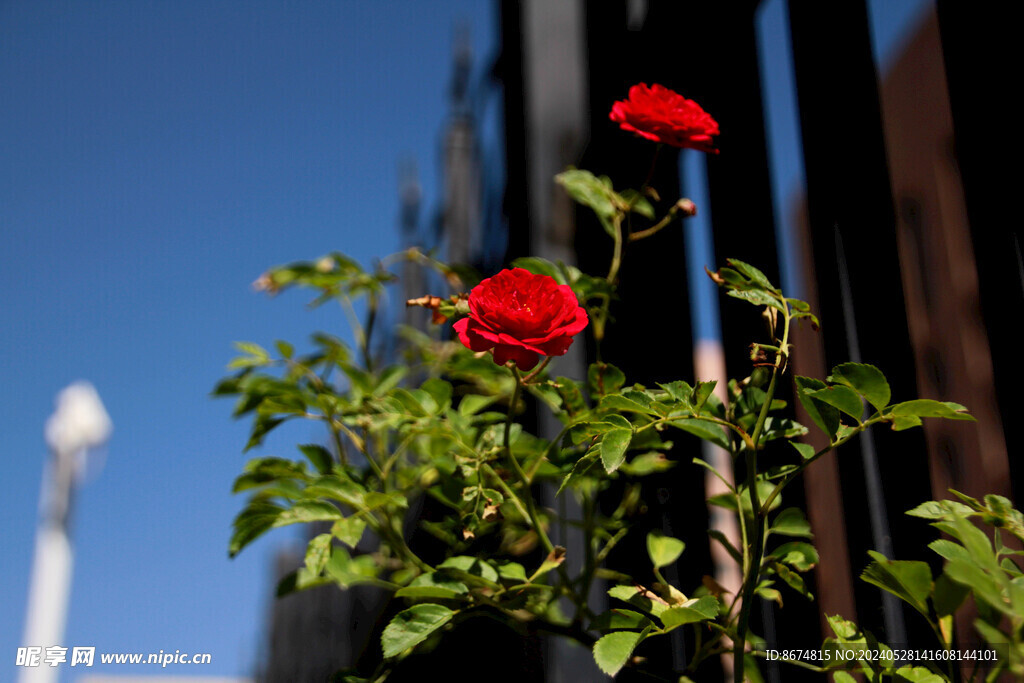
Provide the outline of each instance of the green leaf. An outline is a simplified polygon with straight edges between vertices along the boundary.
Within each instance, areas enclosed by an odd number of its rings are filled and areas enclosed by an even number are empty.
[[[819,560],[819,556],[817,550],[810,544],[805,542],[795,541],[782,544],[771,552],[769,556],[776,558],[781,562],[789,565],[795,569],[802,572],[808,571],[818,564]]]
[[[691,403],[693,407],[694,412],[699,414],[716,387],[717,381],[714,380],[710,381],[698,381],[696,386],[693,391]]]
[[[310,540],[305,555],[305,564],[310,574],[317,576],[322,573],[330,557],[331,551],[331,544],[332,538],[331,534],[319,534]]]
[[[336,521],[332,527],[331,533],[345,544],[354,549],[361,539],[367,525],[366,520],[359,516],[352,516]]]
[[[867,567],[861,575],[861,579],[899,597],[920,612],[927,618],[928,614],[927,600],[933,589],[931,572],[927,563],[919,561],[899,561],[889,560],[883,555],[874,551],[868,553],[875,561]]]
[[[839,411],[834,407],[811,396],[811,392],[826,388],[826,384],[822,381],[814,378],[799,376],[794,376],[794,380],[797,390],[797,396],[807,413],[818,427],[828,435],[830,439],[834,440],[839,424]]]
[[[768,279],[762,271],[751,265],[737,259],[727,258],[726,260],[727,264],[743,275],[759,287],[778,293],[778,291]]]
[[[565,476],[556,493],[556,498],[567,487],[582,479],[594,465],[598,459],[598,448],[592,448],[588,453],[579,459],[574,465],[569,474]]]
[[[648,554],[654,567],[658,569],[673,564],[679,557],[685,549],[685,542],[666,535],[659,531],[652,531],[647,536],[646,542]]]
[[[652,597],[655,595],[644,589],[644,593],[635,585],[618,585],[611,588],[607,591],[608,595],[619,600],[626,602],[640,609],[649,614],[658,617],[670,607],[663,599]]]
[[[460,596],[468,593],[468,587],[463,583],[453,579],[441,572],[435,572],[417,576],[408,586],[396,591],[395,596],[413,599],[427,598],[440,599],[456,599]]]
[[[632,430],[619,428],[615,428],[603,435],[600,445],[602,463],[609,474],[615,471],[623,463],[632,435]]]
[[[673,420],[667,424],[689,433],[723,448],[728,449],[730,445],[729,439],[723,427],[715,423],[697,418],[686,418]]]
[[[975,421],[973,417],[966,412],[967,408],[959,404],[951,402],[942,402],[929,399],[918,399],[893,405],[890,414],[896,417],[907,416],[943,418],[947,419]]]
[[[746,301],[756,306],[768,306],[780,310],[784,310],[781,304],[776,298],[767,293],[760,290],[752,289],[739,290],[737,289],[728,290],[726,295]]]
[[[637,214],[645,217],[651,220],[655,219],[655,211],[649,200],[634,189],[626,189],[621,191],[620,196],[626,203],[630,211]]]
[[[588,629],[603,632],[619,630],[640,630],[653,624],[649,618],[635,611],[622,609],[611,609],[595,617]]]
[[[908,511],[905,514],[919,518],[937,520],[950,521],[957,515],[966,517],[975,513],[970,507],[958,502],[945,500],[946,501],[927,501]]]
[[[605,673],[614,677],[626,664],[639,642],[647,635],[648,629],[639,632],[625,631],[619,631],[607,634],[601,638],[594,644],[593,651],[595,661],[600,669]]]
[[[856,679],[850,674],[844,671],[837,671],[833,673],[833,683],[857,683],[857,679]]]
[[[770,527],[771,533],[789,536],[800,537],[813,537],[810,526],[803,512],[798,508],[786,508],[779,513]]]
[[[942,617],[954,614],[970,592],[970,588],[954,581],[944,573],[935,580],[932,596],[932,600],[937,616]]]
[[[233,523],[233,533],[229,543],[229,554],[232,558],[239,553],[244,547],[273,527],[276,520],[283,511],[281,507],[273,504],[261,502],[253,502],[239,513]]]
[[[528,580],[523,565],[516,562],[508,561],[504,561],[500,564],[496,563],[496,568],[501,580],[517,583],[524,583]]]
[[[709,595],[690,600],[680,606],[672,607],[662,612],[659,617],[666,630],[670,630],[682,625],[714,619],[719,615],[720,608],[718,601],[715,597]]]
[[[540,275],[545,275],[553,278],[561,285],[568,284],[564,276],[560,271],[556,264],[546,259],[530,256],[532,257],[521,257],[512,261],[511,265],[514,267],[522,268],[532,273]]]
[[[479,411],[495,402],[498,396],[488,396],[477,394],[470,394],[463,397],[459,404],[458,410],[460,415],[467,417],[477,414]]]
[[[404,378],[408,371],[407,366],[390,366],[381,375],[376,387],[373,390],[373,396],[381,396],[397,386],[400,381]]]
[[[325,474],[331,471],[334,461],[333,456],[327,449],[320,445],[316,444],[298,445],[299,450],[308,458],[311,463],[320,473]]]
[[[880,411],[888,405],[891,395],[890,387],[885,377],[879,369],[872,365],[848,362],[837,366],[832,370],[831,381],[848,386],[864,397],[870,404]]]
[[[488,563],[475,557],[467,556],[456,556],[447,559],[438,566],[438,570],[447,568],[459,570],[473,576],[479,577],[493,583],[498,582],[499,577],[497,571]]]
[[[787,442],[795,449],[797,450],[801,457],[805,460],[811,459],[815,453],[814,447],[809,444],[792,441]]]
[[[294,571],[290,572],[281,579],[276,586],[275,595],[279,598],[295,592],[324,585],[328,585],[332,583],[332,579],[328,577],[324,577],[312,574],[306,567],[302,567]]]
[[[864,412],[864,408],[861,397],[851,388],[841,385],[834,385],[824,388],[809,392],[809,396],[832,406],[849,415],[859,422]]]
[[[947,679],[939,675],[924,667],[919,667],[903,666],[895,671],[895,681],[899,683],[945,683]]]
[[[614,229],[611,221],[618,211],[612,197],[617,197],[610,187],[588,171],[573,168],[569,169],[555,176],[556,181],[564,187],[572,199],[579,203],[592,209],[601,221],[602,225],[609,234],[614,236]]]
[[[892,421],[892,427],[893,431],[901,431],[916,427],[921,426],[922,422],[921,418],[914,416],[897,416]]]
[[[689,408],[693,408],[692,400],[694,390],[689,384],[681,380],[677,380],[667,384],[659,384],[659,386],[667,392],[673,398],[681,402]]]
[[[381,639],[382,650],[385,658],[392,658],[417,645],[451,620],[455,613],[450,609],[441,605],[427,603],[414,606],[397,614],[384,630]]]
[[[636,395],[629,396],[625,395],[613,395],[605,396],[601,401],[599,406],[603,409],[621,412],[633,412],[650,415],[657,415],[656,411],[652,409],[650,399],[643,394],[638,394],[648,400],[638,399]]]
[[[278,340],[274,343],[277,349],[283,358],[290,359],[294,356],[294,349],[293,345],[283,340]]]
[[[290,508],[284,510],[275,518],[273,526],[278,527],[297,523],[338,520],[343,518],[342,514],[335,506],[323,501],[307,500],[305,501],[298,501]]]
[[[808,591],[801,576],[781,563],[775,563],[773,566],[776,575],[797,592],[810,600],[814,599],[813,595]]]
[[[617,393],[621,389],[625,382],[625,376],[623,372],[613,365],[605,363],[594,363],[589,366],[587,376],[589,389],[592,395],[601,396]]]
[[[555,569],[565,561],[566,555],[566,549],[562,546],[554,546],[553,550],[550,552],[540,566],[528,580],[528,582],[533,582],[540,577]]]

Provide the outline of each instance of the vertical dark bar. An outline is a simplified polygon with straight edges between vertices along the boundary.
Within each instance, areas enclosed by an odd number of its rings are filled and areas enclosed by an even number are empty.
[[[1016,386],[1021,378],[1018,324],[1024,315],[1024,293],[1021,267],[1019,173],[1007,170],[1021,159],[1022,145],[1017,114],[1020,108],[1011,104],[1012,91],[1008,74],[1016,73],[1021,64],[1019,25],[1005,14],[1009,7],[988,3],[985,10],[948,0],[937,0],[940,33],[954,126],[955,147],[964,190],[979,279],[981,314],[986,325],[994,370],[995,386],[1009,455],[1019,453],[1024,446],[1020,430],[1012,429],[1022,411],[1021,395]],[[1015,496],[1024,495],[1024,465],[1020,458],[1009,458]]]
[[[685,32],[681,9],[676,3],[652,2],[630,31],[627,2],[586,2],[591,130],[591,140],[580,166],[611,177],[616,188],[638,188],[645,180],[654,157],[655,145],[622,130],[607,118],[613,102],[626,97],[629,87],[640,82],[661,84],[687,94],[684,65],[679,50]],[[629,382],[653,383],[692,377],[692,341],[682,228],[676,225],[628,247],[620,274],[620,298],[611,309],[615,319],[602,350],[602,358],[624,369]],[[654,484],[644,484],[642,495],[649,512],[638,528],[624,538],[609,558],[609,565],[647,582],[653,580],[645,545],[646,529],[657,528],[684,540],[688,546],[678,568],[677,583],[684,591],[699,586],[711,563],[706,531],[708,519],[702,476],[688,463],[700,452],[698,440],[673,434],[669,437],[678,445],[668,455],[679,464]],[[577,246],[581,267],[592,273],[607,272],[612,242],[586,211],[578,212]],[[661,212],[679,196],[678,150],[666,147],[659,152],[653,185],[662,196]],[[650,670],[661,673],[693,653],[692,643],[673,642],[674,653],[668,649],[668,639],[652,640],[639,653],[648,659]],[[624,670],[620,680],[651,680]],[[619,503],[613,491],[606,501],[613,506]]]
[[[528,171],[526,124],[526,94],[523,57],[521,4],[516,0],[500,0],[500,21],[501,51],[495,69],[495,76],[502,84],[503,89],[506,174],[506,184],[503,202],[503,213],[508,218],[509,229],[506,262],[528,254],[530,232],[527,228],[529,219],[529,209],[527,201]]]
[[[848,266],[853,310],[863,361],[879,366],[888,377],[896,400],[916,395],[916,381],[899,271],[892,197],[884,147],[876,76],[871,49],[866,6],[862,0],[838,0],[829,4],[807,0],[790,0],[789,9],[807,181],[809,214],[826,360],[829,366],[850,359],[849,331],[843,321],[843,304],[837,258],[836,234],[841,237]],[[903,511],[929,498],[928,466],[921,432],[875,430],[877,446],[892,539],[896,554],[903,560],[926,557],[919,527],[907,523]],[[866,550],[873,549],[865,500],[849,495],[845,501],[853,569],[858,574],[867,563]],[[858,581],[854,585],[862,626],[882,633],[878,590]],[[846,490],[864,490],[864,476],[861,461],[855,446],[838,453],[842,481]],[[926,633],[915,628],[910,634],[912,642],[928,642]]]

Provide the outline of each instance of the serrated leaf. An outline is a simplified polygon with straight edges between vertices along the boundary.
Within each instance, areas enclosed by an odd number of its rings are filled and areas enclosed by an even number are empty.
[[[670,607],[667,602],[649,590],[635,585],[618,585],[611,588],[607,591],[609,596],[626,602],[656,617],[657,617]]]
[[[354,549],[361,539],[367,525],[366,520],[359,516],[352,516],[336,521],[332,527],[331,533],[345,544]]]
[[[274,520],[274,526],[278,527],[298,523],[337,520],[343,518],[342,514],[335,506],[323,501],[307,500],[305,501],[297,501],[293,506],[282,511]]]
[[[743,275],[758,286],[770,291],[777,292],[776,288],[772,284],[764,273],[757,268],[749,264],[739,260],[731,258],[726,259],[727,264]]]
[[[789,536],[802,537],[813,537],[810,526],[803,512],[798,508],[788,508],[781,511],[776,517],[770,528],[771,533]]]
[[[417,645],[451,620],[455,612],[441,605],[427,603],[413,606],[397,614],[384,630],[381,639],[382,652],[385,658],[392,658]]]
[[[555,176],[555,180],[564,187],[573,200],[592,209],[598,217],[606,231],[613,236],[614,230],[610,222],[618,211],[612,197],[618,197],[608,185],[588,171],[574,168],[570,168]]]
[[[891,396],[890,387],[884,375],[877,367],[867,364],[849,362],[837,366],[832,370],[831,381],[848,386],[864,397],[870,404],[880,411],[887,406]]]
[[[730,448],[730,441],[723,427],[715,423],[697,418],[674,419],[668,423],[670,425],[726,449]]]
[[[713,596],[708,595],[688,601],[682,605],[670,608],[661,613],[659,617],[666,630],[670,630],[682,625],[714,619],[719,615],[720,607],[717,599]]]
[[[852,389],[843,385],[834,385],[824,388],[808,392],[811,397],[830,405],[849,415],[859,422],[864,412],[864,408],[861,397]]]
[[[649,557],[656,570],[669,565],[676,561],[685,549],[685,542],[666,535],[659,531],[652,531],[647,535],[646,544]]]
[[[951,402],[942,402],[929,399],[918,399],[896,404],[891,407],[890,414],[896,417],[911,416],[922,418],[940,418],[958,420],[976,421],[974,417],[967,413],[967,408],[959,404]]]
[[[933,586],[931,571],[927,563],[918,561],[892,561],[879,553],[869,550],[869,555],[875,560],[862,572],[861,579],[893,594],[902,599],[928,618],[927,598],[931,595]]]
[[[814,423],[829,436],[830,440],[834,440],[839,424],[839,411],[834,407],[811,396],[812,392],[825,388],[826,384],[822,381],[814,378],[795,376],[794,380],[797,390],[798,399]]]
[[[593,651],[595,661],[600,669],[610,676],[615,676],[625,665],[636,647],[649,631],[649,627],[640,632],[618,631],[605,635],[594,644]]]
[[[601,459],[606,471],[610,474],[619,468],[624,461],[626,452],[632,437],[632,430],[615,428],[603,435],[600,443]]]
[[[795,569],[802,572],[808,571],[818,564],[819,560],[819,556],[817,551],[813,546],[805,542],[795,541],[782,544],[770,553],[770,557],[776,558],[781,562],[789,565]]]
[[[488,563],[475,557],[467,556],[456,556],[447,559],[438,566],[438,569],[454,569],[459,570],[473,576],[482,578],[489,582],[496,583],[499,577],[497,571]]]
[[[587,381],[592,395],[601,396],[617,393],[625,383],[625,375],[620,369],[613,365],[605,363],[593,363],[588,368]]]
[[[263,502],[253,502],[239,513],[233,523],[233,533],[229,543],[229,554],[232,558],[239,553],[243,548],[273,527],[276,520],[283,510],[280,506]]]
[[[633,412],[650,415],[657,415],[656,411],[652,409],[650,405],[624,395],[617,394],[606,396],[601,400],[600,405],[602,409],[620,412]]]
[[[958,515],[964,517],[971,516],[974,512],[971,508],[959,502],[945,500],[947,501],[927,501],[908,511],[904,514],[925,519],[939,520],[943,520],[947,521]]]
[[[598,449],[594,448],[576,462],[569,474],[564,477],[556,493],[556,498],[566,488],[580,479],[592,468],[599,458]]]
[[[319,534],[310,540],[307,548],[304,561],[307,569],[312,575],[317,576],[322,573],[330,557],[331,551],[331,542],[332,538],[331,534]]]
[[[589,629],[601,632],[620,630],[640,630],[653,624],[649,618],[642,614],[631,610],[619,609],[611,609],[597,616],[590,624]]]

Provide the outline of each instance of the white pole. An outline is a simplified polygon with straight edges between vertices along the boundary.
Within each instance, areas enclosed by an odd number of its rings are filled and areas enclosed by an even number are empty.
[[[107,441],[112,430],[112,424],[94,388],[86,383],[76,383],[63,390],[57,397],[55,413],[47,421],[45,433],[52,457],[45,469],[40,501],[40,515],[29,591],[26,621],[23,643],[26,648],[41,648],[40,662],[20,668],[19,683],[56,683],[62,663],[51,667],[45,660],[48,647],[65,647],[66,665],[70,664],[71,648],[62,642],[70,593],[73,561],[72,547],[69,532],[69,518],[78,471],[88,450],[97,448]]]

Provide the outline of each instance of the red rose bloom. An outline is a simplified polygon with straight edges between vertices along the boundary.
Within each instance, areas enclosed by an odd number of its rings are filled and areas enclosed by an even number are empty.
[[[719,135],[719,124],[694,101],[658,84],[651,85],[639,84],[630,87],[628,99],[615,102],[609,116],[611,120],[619,124],[623,130],[631,131],[650,140],[682,148],[690,148],[717,154],[712,137]]]
[[[588,325],[588,314],[579,304],[576,296],[568,285],[560,285],[550,276],[534,274],[520,267],[502,271],[480,283],[469,293],[470,316],[459,320],[453,326],[461,342],[473,351],[479,352],[493,349],[494,362],[502,365],[511,359],[520,370],[528,371],[536,365],[540,355],[550,356],[565,355],[574,337]]]

